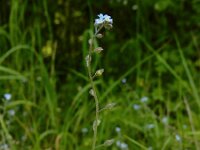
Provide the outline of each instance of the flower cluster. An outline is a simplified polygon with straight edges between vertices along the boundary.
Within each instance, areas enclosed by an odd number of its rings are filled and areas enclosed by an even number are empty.
[[[102,13],[97,16],[100,18],[95,19],[95,23],[94,24],[95,26],[99,26],[103,25],[104,27],[108,29],[112,28],[113,20],[114,19],[110,18],[112,17],[106,14],[104,16]]]

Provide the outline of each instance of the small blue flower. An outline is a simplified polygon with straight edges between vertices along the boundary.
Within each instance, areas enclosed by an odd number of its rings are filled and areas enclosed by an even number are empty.
[[[104,20],[104,16],[101,12],[98,16],[100,20],[101,19]]]
[[[151,145],[149,148],[148,146],[148,150],[153,150],[153,147]]]
[[[133,107],[134,110],[138,110],[142,107],[140,105],[136,104],[134,104]]]
[[[121,128],[120,127],[116,127],[115,130],[118,134],[119,133],[121,132]]]
[[[176,141],[181,142],[181,138],[179,134],[176,134],[175,137]]]
[[[147,124],[146,127],[147,129],[151,129],[155,128],[155,125],[153,124]]]
[[[101,12],[98,16],[100,18],[95,19],[95,23],[93,23],[97,26],[101,25],[105,23],[106,24],[112,24],[113,23],[113,19],[111,18],[112,17],[106,14],[104,16]]]
[[[104,18],[103,14],[99,14],[98,17],[100,18],[96,19],[95,20],[95,25],[98,25],[103,24],[104,20]]]
[[[123,142],[118,140],[116,143],[117,147],[121,149],[122,150],[128,150],[129,148],[128,149],[128,144],[127,144]]]
[[[88,128],[83,128],[81,129],[82,133],[86,134],[88,132]]]
[[[142,101],[140,102],[146,103],[147,102],[149,98],[146,96],[142,97],[140,100]]]
[[[0,144],[0,149],[5,150],[9,150],[9,145],[5,143],[3,144],[4,143]]]
[[[126,78],[123,78],[121,82],[124,84],[128,81],[127,80]]]
[[[110,23],[108,24],[112,24],[113,23],[113,19],[111,18],[112,17],[106,14],[104,16],[104,21]]]
[[[4,97],[8,102],[12,97],[13,96],[9,93],[5,93],[4,96]]]
[[[168,122],[168,117],[164,116],[166,117],[163,117],[161,121],[162,121],[163,124],[167,124]]]
[[[15,110],[12,109],[8,111],[8,113],[10,116],[14,116],[15,114]]]

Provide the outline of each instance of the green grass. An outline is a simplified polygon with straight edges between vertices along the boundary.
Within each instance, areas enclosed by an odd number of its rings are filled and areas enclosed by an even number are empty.
[[[27,1],[23,2],[12,0],[7,13],[8,20],[0,25],[0,150],[7,144],[11,150],[29,149],[34,150],[45,150],[49,149],[56,150],[86,150],[91,149],[93,133],[92,126],[95,115],[95,107],[93,99],[89,94],[90,85],[88,81],[85,64],[85,59],[88,49],[88,39],[91,33],[89,17],[82,20],[85,14],[81,11],[89,7],[92,16],[97,14],[92,1],[82,6],[68,1],[62,5],[69,9],[60,9],[61,5],[56,2],[54,7],[48,0],[31,4]],[[153,1],[143,3],[138,1],[140,8],[128,25],[118,13],[119,19],[115,14],[113,31],[106,34],[105,39],[98,42],[105,48],[105,56],[96,57],[93,66],[93,71],[100,66],[105,69],[105,75],[94,82],[100,95],[100,109],[110,103],[115,102],[116,106],[111,110],[105,110],[101,112],[101,123],[98,129],[97,145],[103,144],[106,140],[114,139],[115,143],[107,148],[101,146],[97,149],[119,150],[120,145],[127,145],[130,150],[149,150],[151,146],[153,150],[171,150],[200,149],[200,119],[199,115],[200,103],[199,57],[198,30],[192,31],[188,34],[180,34],[186,29],[184,19],[179,22],[181,26],[177,32],[167,25],[164,15],[166,8],[173,6],[173,15],[182,10],[183,5],[176,7],[168,3],[156,13],[152,22],[146,16],[150,10]],[[55,26],[54,19],[55,11],[67,16],[61,24]],[[4,93],[10,93],[12,96],[10,100],[5,100]],[[154,29],[156,18],[161,22]],[[113,10],[117,10],[117,3],[111,5]],[[197,21],[193,18],[187,22],[193,24]],[[144,97],[149,97],[147,102],[140,101]],[[50,54],[46,55],[45,47],[50,50]],[[131,33],[135,31],[126,38],[123,34]],[[99,3],[94,6],[103,9]],[[121,128],[120,132],[115,131],[117,127]],[[197,2],[193,1],[192,6],[196,6]],[[162,4],[155,1],[157,7]],[[75,8],[74,13],[70,8]],[[51,41],[49,46],[47,41]]]

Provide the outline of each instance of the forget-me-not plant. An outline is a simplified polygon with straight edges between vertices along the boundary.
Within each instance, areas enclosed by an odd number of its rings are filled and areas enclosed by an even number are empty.
[[[99,13],[98,18],[96,18],[94,23],[95,31],[93,35],[89,40],[89,50],[88,54],[85,59],[86,59],[86,65],[88,73],[89,79],[89,80],[91,87],[90,92],[89,90],[90,95],[94,97],[96,109],[95,114],[95,119],[93,123],[93,130],[94,134],[93,135],[92,150],[94,150],[99,147],[104,146],[111,146],[114,141],[113,139],[107,140],[101,145],[97,146],[96,147],[97,138],[97,134],[98,126],[99,126],[101,122],[99,118],[99,113],[102,111],[100,110],[111,109],[114,105],[114,103],[108,104],[103,108],[101,109],[99,109],[99,99],[98,97],[96,88],[94,83],[94,79],[97,77],[103,76],[102,75],[105,69],[101,68],[99,69],[94,72],[92,70],[92,64],[93,54],[98,54],[102,52],[104,48],[100,47],[95,47],[95,43],[94,45],[95,39],[103,38],[102,37],[104,36],[100,33],[103,28],[107,29],[111,29],[112,28],[113,20],[110,15],[104,14],[100,14]]]

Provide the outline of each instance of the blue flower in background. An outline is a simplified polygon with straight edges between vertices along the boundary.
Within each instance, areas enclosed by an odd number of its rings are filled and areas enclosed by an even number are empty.
[[[181,138],[179,134],[176,134],[175,137],[176,141],[181,142],[182,139]]]
[[[162,121],[163,124],[167,124],[168,122],[168,117],[164,116],[166,117],[163,117],[161,121]]]
[[[142,107],[140,105],[136,104],[134,104],[133,107],[134,110],[138,110]]]
[[[12,97],[13,96],[9,93],[5,93],[4,96],[4,97],[8,102]]]
[[[140,98],[141,102],[145,103],[150,99],[146,96],[142,97],[141,100]]]
[[[129,148],[128,149],[128,144],[127,144],[123,142],[118,140],[116,143],[117,147],[121,149],[122,150],[128,150]]]
[[[147,124],[145,127],[145,128],[150,129],[156,128],[155,127],[155,125],[153,124]]]
[[[120,127],[116,127],[115,130],[118,134],[119,133],[121,132],[121,128]]]

